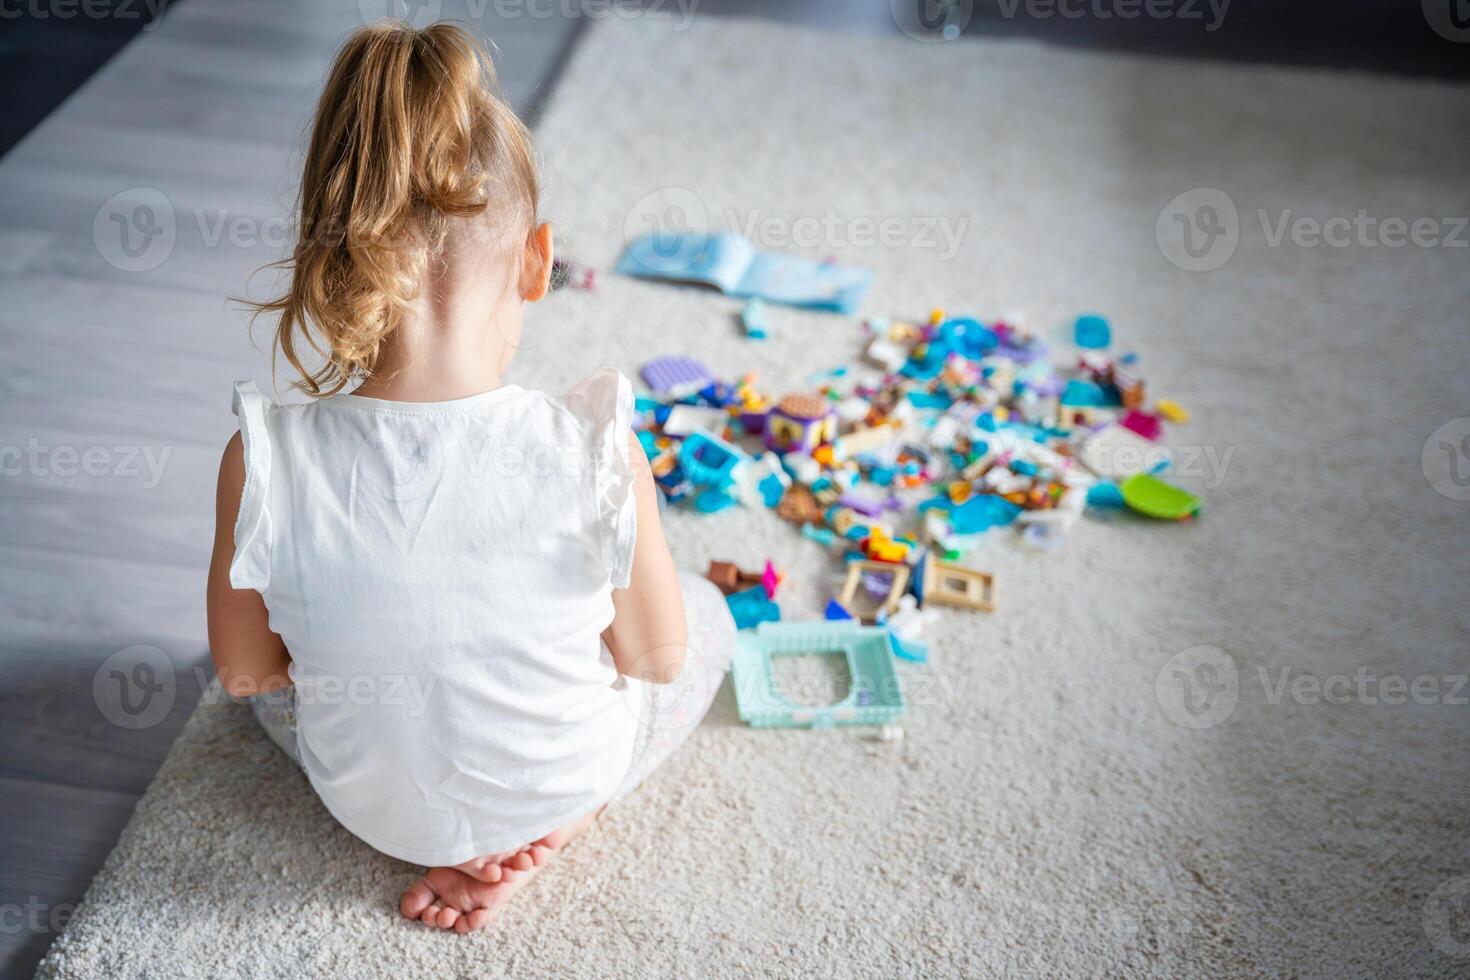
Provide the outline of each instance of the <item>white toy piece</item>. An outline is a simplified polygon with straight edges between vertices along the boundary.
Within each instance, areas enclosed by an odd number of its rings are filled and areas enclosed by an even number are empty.
[[[933,426],[929,431],[926,440],[928,445],[936,449],[946,450],[953,446],[961,431],[960,424],[955,418],[944,414],[938,418]]]
[[[888,373],[893,373],[904,364],[908,357],[907,353],[903,348],[882,336],[872,341],[868,346],[865,355],[869,363],[881,368]]]
[[[847,460],[863,454],[873,452],[886,446],[896,438],[899,430],[892,426],[884,424],[871,427],[859,428],[838,437],[834,445],[834,454],[838,460]]]
[[[790,452],[784,456],[784,466],[787,471],[797,483],[809,486],[822,476],[822,467],[809,454]]]
[[[1125,479],[1136,474],[1153,472],[1170,462],[1171,457],[1167,448],[1143,437],[1121,425],[1110,425],[1086,439],[1078,451],[1079,460],[1098,476],[1111,479]]]
[[[934,624],[940,617],[936,609],[920,609],[915,598],[911,595],[906,595],[901,598],[898,611],[888,617],[886,626],[903,640],[917,640],[921,639],[927,627]]]
[[[852,425],[858,425],[866,419],[870,409],[869,403],[864,399],[857,397],[847,397],[838,402],[834,409],[840,422]]]
[[[783,493],[791,487],[792,479],[783,466],[780,457],[771,451],[747,464],[740,467],[736,472],[736,480],[733,494],[743,505],[753,507],[765,506],[765,501],[760,488],[762,483],[769,477],[773,477],[782,485]]]
[[[678,404],[672,407],[662,428],[665,435],[683,438],[697,431],[720,439],[731,416],[724,409],[702,406]]]
[[[1047,525],[1061,531],[1068,531],[1080,520],[1086,505],[1086,493],[1084,489],[1072,488],[1063,492],[1055,507],[1045,510],[1036,510],[1024,511],[1017,516],[1016,521],[1023,525]]]

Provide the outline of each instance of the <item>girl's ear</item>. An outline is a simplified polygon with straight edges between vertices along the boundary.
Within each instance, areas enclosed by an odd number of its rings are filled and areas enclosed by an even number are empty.
[[[527,238],[522,260],[520,283],[520,293],[525,302],[535,302],[544,298],[549,291],[553,265],[553,235],[551,225],[543,222],[536,227]]]

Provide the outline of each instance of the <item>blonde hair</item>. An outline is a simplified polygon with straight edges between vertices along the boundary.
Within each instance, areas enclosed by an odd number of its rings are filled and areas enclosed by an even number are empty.
[[[440,23],[422,29],[390,20],[356,30],[338,53],[317,107],[298,199],[297,241],[291,255],[275,265],[289,270],[290,284],[283,296],[255,304],[252,319],[264,313],[280,314],[273,346],[301,375],[293,385],[315,396],[330,395],[373,373],[385,340],[401,322],[406,306],[416,296],[427,263],[442,247],[454,219],[488,214],[507,241],[523,242],[536,223],[539,189],[529,132],[500,95],[493,65],[483,46],[459,27]],[[319,369],[309,370],[298,355],[303,341],[326,360]]]

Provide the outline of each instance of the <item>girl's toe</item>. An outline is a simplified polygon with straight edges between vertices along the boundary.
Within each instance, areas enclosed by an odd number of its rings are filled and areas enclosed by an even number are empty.
[[[461,934],[479,930],[490,922],[493,914],[490,910],[482,908],[475,910],[460,918],[454,927],[456,932]]]
[[[433,903],[434,893],[424,881],[420,880],[405,891],[401,897],[400,906],[401,915],[409,919],[416,919]]]

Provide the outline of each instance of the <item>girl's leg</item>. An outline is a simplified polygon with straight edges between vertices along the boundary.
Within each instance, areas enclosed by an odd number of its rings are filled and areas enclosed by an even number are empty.
[[[642,705],[632,764],[609,802],[617,802],[639,785],[683,743],[705,717],[727,673],[734,653],[737,630],[723,595],[709,580],[690,572],[680,570],[679,577],[685,606],[688,637],[685,665],[679,677],[670,685],[642,684]]]

